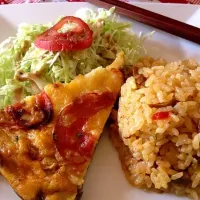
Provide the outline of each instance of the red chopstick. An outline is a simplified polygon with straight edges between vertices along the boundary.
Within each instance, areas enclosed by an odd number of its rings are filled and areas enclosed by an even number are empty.
[[[99,7],[107,8],[115,7],[118,14],[125,16],[140,22],[169,33],[185,39],[194,42],[198,44],[200,44],[200,29],[196,27],[187,24],[156,13],[140,8],[136,6],[132,5],[116,0],[86,0],[86,1]]]

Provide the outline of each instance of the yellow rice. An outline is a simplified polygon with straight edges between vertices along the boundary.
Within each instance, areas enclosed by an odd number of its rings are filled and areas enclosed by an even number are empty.
[[[167,63],[163,60],[154,60],[151,58],[145,58],[134,67],[138,69],[137,76],[132,76],[127,79],[126,83],[122,86],[121,95],[119,102],[118,118],[119,134],[123,142],[130,153],[126,155],[123,159],[129,174],[129,179],[133,185],[143,188],[155,189],[159,191],[173,192],[179,195],[186,195],[197,200],[200,195],[200,122],[200,66],[193,60],[180,61],[171,63]],[[154,119],[156,113],[164,113],[169,113],[169,117],[162,119]]]

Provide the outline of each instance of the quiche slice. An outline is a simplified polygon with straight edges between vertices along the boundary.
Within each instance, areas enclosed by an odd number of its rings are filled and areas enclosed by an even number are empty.
[[[96,146],[120,89],[123,79],[120,71],[116,69],[123,64],[123,55],[121,54],[113,64],[106,69],[100,67],[96,69],[84,76],[80,75],[68,84],[64,85],[60,83],[47,85],[39,95],[26,97],[22,102],[9,106],[0,112],[0,171],[18,195],[20,197],[25,200],[72,200],[81,198],[79,191],[82,187],[86,173]]]

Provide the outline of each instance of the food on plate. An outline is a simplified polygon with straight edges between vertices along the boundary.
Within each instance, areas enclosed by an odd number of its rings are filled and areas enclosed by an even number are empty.
[[[92,44],[93,40],[92,36],[93,32],[85,22],[79,18],[71,16],[70,16],[62,18],[58,23],[57,23],[52,27],[39,35],[37,37],[34,43],[36,47],[50,51],[54,52],[55,50],[56,52],[63,51],[76,51],[83,50],[89,48]],[[69,32],[66,29],[66,25],[69,30],[69,25],[71,25],[72,26]]]
[[[59,82],[64,83],[68,83],[80,74],[85,74],[100,66],[105,67],[110,64],[115,60],[117,54],[122,51],[124,52],[125,62],[126,66],[131,65],[137,61],[140,56],[145,52],[142,45],[145,38],[143,35],[137,35],[131,31],[131,24],[125,22],[121,22],[114,13],[114,8],[109,10],[99,9],[96,11],[89,9],[82,9],[77,12],[76,16],[67,16],[62,18],[55,23],[43,24],[20,24],[16,37],[11,37],[0,44],[0,108],[2,108],[23,99],[24,97],[40,93],[47,84]]]
[[[167,63],[163,60],[155,60],[151,58],[146,58],[135,64],[131,73],[122,87],[118,111],[114,110],[111,115],[115,122],[111,126],[111,137],[114,144],[119,153],[120,159],[127,178],[131,184],[137,187],[147,189],[152,189],[161,192],[169,192],[178,195],[185,195],[197,200],[200,194],[200,166],[199,162],[200,156],[200,83],[199,79],[200,75],[200,66],[193,60],[189,60]]]
[[[114,66],[110,65],[108,69],[100,67],[93,70],[89,73],[85,75],[80,75],[68,84],[56,83],[45,86],[43,91],[39,94],[27,97],[20,102],[10,105],[0,111],[0,171],[18,195],[25,200],[34,200],[38,199],[47,200],[69,200],[80,199],[82,185],[96,145],[115,101],[123,81],[123,77],[121,73],[118,69],[123,65],[123,53],[120,53],[118,59],[118,68],[114,62]]]

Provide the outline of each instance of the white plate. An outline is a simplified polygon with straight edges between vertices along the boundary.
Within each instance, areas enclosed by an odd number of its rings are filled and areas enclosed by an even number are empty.
[[[179,198],[172,195],[164,194],[147,193],[141,190],[136,189],[130,186],[126,180],[121,168],[117,153],[110,142],[106,133],[104,133],[100,141],[94,156],[94,158],[88,172],[84,187],[84,192],[82,200],[136,200],[140,199],[145,200],[145,199],[152,200],[168,200],[173,198],[175,200],[184,200],[187,198]],[[43,4],[31,4],[0,6],[0,41],[15,34],[16,32],[17,25],[22,22],[39,23],[46,23],[50,21],[53,21],[62,15],[73,15],[78,8],[85,7],[95,7],[86,3],[57,3],[53,4],[49,3]],[[194,58],[200,62],[200,46],[190,42],[171,35],[158,30],[156,32],[145,44],[151,56],[164,58],[169,61],[173,61],[181,59]],[[137,3],[138,6],[151,10],[187,23],[200,27],[200,6],[164,4],[159,4]],[[3,178],[0,178],[0,200],[18,200],[18,198]],[[133,21],[133,30],[138,33],[141,31],[145,33],[148,33],[156,29]]]

